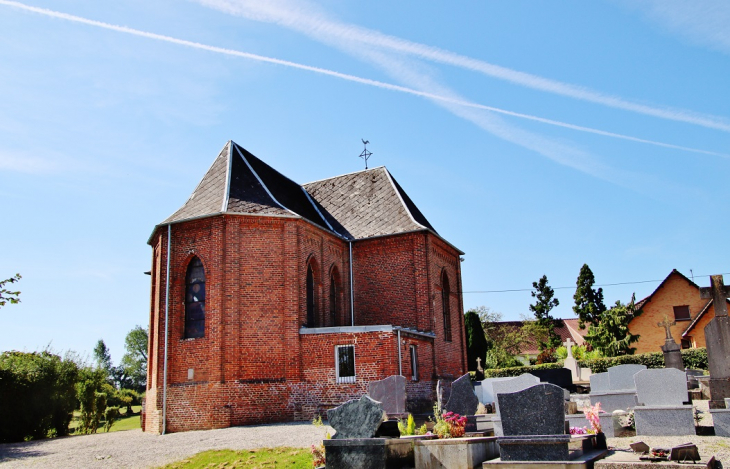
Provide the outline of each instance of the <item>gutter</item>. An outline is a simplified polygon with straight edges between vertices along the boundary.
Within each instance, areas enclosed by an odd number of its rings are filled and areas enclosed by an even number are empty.
[[[162,435],[166,435],[166,421],[167,399],[167,377],[168,355],[168,340],[169,308],[169,283],[170,279],[171,231],[171,224],[168,224],[167,248],[166,271],[166,282],[165,305],[165,328],[163,374],[163,410]]]

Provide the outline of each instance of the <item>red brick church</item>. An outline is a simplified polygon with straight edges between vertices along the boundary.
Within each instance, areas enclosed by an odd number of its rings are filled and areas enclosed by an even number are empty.
[[[399,373],[407,378],[408,408],[427,407],[434,397],[436,380],[456,378],[466,372],[460,261],[462,252],[441,237],[384,166],[300,185],[286,177],[232,141],[228,142],[183,206],[155,228],[148,242],[153,249],[148,380],[143,424],[146,431],[155,433],[226,427],[236,425],[310,419],[329,408],[366,393],[368,382]]]

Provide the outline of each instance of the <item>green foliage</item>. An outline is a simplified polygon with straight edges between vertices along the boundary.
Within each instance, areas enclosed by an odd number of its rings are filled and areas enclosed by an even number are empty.
[[[405,423],[401,420],[398,421],[398,426],[401,436],[407,436],[416,435],[417,430],[413,416],[410,413]]]
[[[533,312],[537,325],[547,331],[547,339],[537,341],[538,348],[541,352],[548,349],[553,349],[561,345],[561,339],[555,331],[555,326],[562,326],[562,321],[552,317],[550,311],[559,305],[559,300],[554,297],[554,292],[553,288],[549,286],[547,276],[543,275],[538,282],[533,282],[533,290],[530,295],[537,300],[534,304],[529,305],[530,312]]]
[[[601,353],[596,350],[588,351],[585,345],[579,346],[574,345],[570,348],[572,348],[573,357],[577,360],[588,360],[602,357]],[[556,355],[560,361],[564,361],[567,357],[567,350],[565,346],[561,346],[556,349]]]
[[[0,281],[0,307],[5,306],[8,302],[11,304],[16,304],[20,302],[19,296],[21,292],[19,291],[10,291],[4,286],[9,283],[16,283],[22,278],[20,274],[16,273],[13,277]]]
[[[322,427],[323,425],[322,417],[321,415],[317,415],[317,416],[313,418],[312,423],[315,427]]]
[[[641,308],[637,311],[635,305],[635,297],[633,294],[631,300],[628,304],[623,304],[619,301],[611,308],[601,314],[599,323],[591,326],[586,334],[585,339],[594,349],[599,350],[605,357],[612,357],[624,355],[631,355],[635,353],[636,348],[630,345],[638,341],[640,336],[631,333],[628,326],[630,321],[642,313]]]
[[[0,427],[0,442],[14,442],[32,439],[44,438],[51,434],[63,436],[68,434],[68,429],[76,403],[74,384],[78,378],[79,370],[76,357],[68,354],[63,358],[48,351],[29,353],[13,351],[0,354],[0,419],[3,423]]]
[[[496,369],[487,369],[484,374],[485,378],[504,377],[515,377],[525,373],[529,373],[535,370],[558,369],[563,367],[562,363],[548,363],[546,364],[527,366],[519,366]]]
[[[625,364],[642,364],[650,368],[664,368],[665,364],[663,354],[659,352],[634,355],[626,355],[615,357],[609,357],[578,361],[580,367],[590,368],[593,373],[598,373],[607,371],[609,367]],[[699,369],[708,370],[707,353],[705,348],[697,348],[681,350],[682,357],[686,368]]]
[[[309,448],[275,447],[277,448],[264,448],[253,450],[213,450],[201,452],[183,460],[166,465],[161,469],[199,469],[225,467],[239,468],[248,467],[304,468],[312,467],[312,456]]]
[[[501,313],[491,311],[488,307],[482,306],[470,310],[478,315],[483,327],[487,343],[487,351],[483,368],[500,368],[512,366],[518,366],[522,363],[514,357],[520,350],[522,346],[526,341],[524,333],[521,329],[513,330],[497,329],[496,323],[500,322],[503,319]]]
[[[119,368],[121,368],[127,380],[122,387],[128,387],[142,393],[146,387],[147,371],[147,358],[148,336],[147,330],[138,325],[129,332],[125,339],[125,349],[126,351],[121,360]]]
[[[489,347],[481,321],[478,312],[469,310],[465,315],[464,319],[467,344],[467,369],[473,371],[477,370],[477,358],[481,359],[482,368],[486,363],[486,357]]]
[[[601,316],[606,310],[603,300],[603,293],[602,288],[592,289],[595,282],[594,276],[588,265],[584,264],[579,273],[576,284],[576,291],[574,295],[575,306],[573,308],[574,313],[579,317],[579,327],[584,330],[586,324],[593,325],[597,325],[600,320]]]
[[[120,413],[118,407],[106,407],[104,414],[104,418],[105,422],[104,427],[105,431],[108,432],[116,421],[120,418]]]
[[[76,390],[77,398],[80,404],[80,422],[79,431],[85,434],[96,433],[100,422],[104,414],[107,404],[107,397],[106,393],[102,392],[106,383],[106,375],[105,370],[86,368],[81,370],[80,378],[76,385]]]
[[[105,379],[113,376],[113,365],[108,347],[107,347],[101,338],[97,343],[93,350],[94,359],[95,359],[97,367],[105,372]]]

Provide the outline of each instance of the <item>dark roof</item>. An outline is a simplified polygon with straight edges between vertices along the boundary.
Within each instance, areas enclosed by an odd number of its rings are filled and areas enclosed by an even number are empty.
[[[283,175],[234,142],[228,141],[185,204],[164,221],[161,225],[202,217],[226,213],[293,217],[305,219],[339,236],[349,239],[357,239],[422,230],[428,230],[438,234],[406,193],[384,167],[376,168],[314,182],[302,186]]]
[[[356,239],[426,229],[436,232],[430,224],[392,177],[385,167],[379,167],[305,184],[304,188],[319,203],[326,213],[329,221],[343,229],[347,235]]]

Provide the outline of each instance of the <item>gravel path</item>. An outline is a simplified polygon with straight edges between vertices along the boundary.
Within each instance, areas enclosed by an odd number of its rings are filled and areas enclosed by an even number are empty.
[[[306,447],[321,442],[328,430],[332,435],[335,431],[328,426],[316,427],[309,423],[289,423],[283,424],[236,427],[218,430],[196,431],[169,434],[164,436],[147,434],[137,430],[69,437],[10,444],[0,444],[0,468],[27,467],[63,469],[92,468],[142,468],[155,467],[184,459],[201,451],[213,449],[250,449],[281,446]]]

